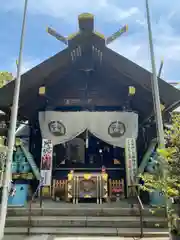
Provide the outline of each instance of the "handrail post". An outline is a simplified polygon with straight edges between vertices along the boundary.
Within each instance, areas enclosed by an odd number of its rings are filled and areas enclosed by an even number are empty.
[[[40,189],[40,207],[42,210],[42,189],[41,182],[40,182],[36,190],[32,196],[32,197],[30,201],[28,215],[28,221],[27,234],[30,235],[31,224],[31,220],[32,214],[31,215],[32,211],[32,205],[33,201],[36,196],[36,195]]]
[[[140,218],[140,238],[143,238],[144,237],[143,226],[143,216],[141,215],[143,215],[142,211],[143,212],[141,207],[140,204],[139,202],[139,204]]]
[[[43,204],[42,197],[42,190],[43,186],[41,185],[40,185],[40,203],[41,215],[43,215],[42,204]]]
[[[27,231],[28,237],[30,235],[31,221],[31,217],[32,203],[32,199],[31,199],[29,207],[28,216],[28,227]]]
[[[143,212],[144,208],[141,200],[139,196],[137,188],[135,188],[135,192],[138,202],[140,217],[140,238],[143,238],[144,237],[143,224]]]
[[[40,208],[42,208],[42,186],[40,186]]]

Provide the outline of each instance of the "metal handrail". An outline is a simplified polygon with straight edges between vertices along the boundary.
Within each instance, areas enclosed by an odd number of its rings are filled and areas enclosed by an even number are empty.
[[[140,238],[143,238],[144,237],[143,224],[143,213],[144,207],[139,195],[135,186],[135,192],[138,202],[140,217]]]
[[[143,238],[144,237],[143,224],[143,213],[144,207],[140,198],[138,194],[137,193],[138,204],[139,202],[138,206],[139,205],[140,219],[140,237]]]
[[[137,196],[138,200],[141,207],[141,209],[143,209],[144,211],[144,207],[140,198],[138,194]]]
[[[30,235],[31,224],[32,210],[32,204],[34,201],[35,197],[39,190],[40,192],[40,209],[42,209],[42,186],[41,182],[40,182],[36,190],[32,196],[32,197],[29,204],[28,219],[28,225],[27,234]]]
[[[133,185],[132,186],[135,191],[133,191],[135,194],[136,199],[137,197],[139,209],[140,219],[140,238],[143,238],[144,237],[143,224],[143,213],[144,207],[139,195],[136,187],[138,186]],[[134,204],[131,204],[132,209],[134,206]]]

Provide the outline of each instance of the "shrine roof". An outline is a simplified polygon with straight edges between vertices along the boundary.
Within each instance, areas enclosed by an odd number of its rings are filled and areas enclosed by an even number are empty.
[[[56,81],[61,79],[72,71],[72,69],[78,68],[91,68],[97,60],[93,55],[92,49],[97,50],[97,55],[99,54],[101,58],[101,66],[98,68],[104,71],[102,67],[110,66],[116,73],[117,77],[122,75],[131,80],[130,82],[134,83],[138,92],[138,87],[143,88],[142,94],[146,99],[152,103],[152,97],[151,80],[152,74],[128,59],[110,49],[106,45],[105,38],[93,30],[93,26],[92,22],[88,22],[87,26],[88,31],[80,31],[73,35],[69,36],[68,41],[68,47],[35,67],[22,75],[21,80],[19,108],[19,112],[20,118],[28,119],[43,104],[39,98],[39,88],[44,85],[54,84],[54,89],[56,86]],[[180,91],[161,79],[159,79],[159,87],[161,103],[165,106],[165,110],[170,111],[180,105]],[[15,81],[12,81],[0,89],[0,109],[3,111],[8,112],[12,104]],[[137,110],[139,105],[141,112],[144,112],[144,116],[148,117],[151,111],[149,110],[144,101],[144,106],[140,106],[140,103],[137,104]],[[119,81],[119,88],[120,90],[123,82]],[[85,25],[83,22],[80,26],[82,30]],[[83,60],[84,56],[88,57],[88,61]],[[78,61],[80,65],[73,63]],[[73,55],[76,60],[75,62],[73,59]],[[142,101],[141,105],[143,105]]]

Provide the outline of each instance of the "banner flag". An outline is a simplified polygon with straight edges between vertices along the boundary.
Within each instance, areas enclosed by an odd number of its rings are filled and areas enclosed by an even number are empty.
[[[53,146],[51,140],[45,139],[43,139],[42,142],[41,162],[41,172],[40,170],[41,176],[42,186],[51,186],[52,167],[53,159]]]
[[[137,158],[136,139],[134,138],[128,138],[126,139],[125,156],[126,164],[125,162],[126,169],[127,193],[128,195],[129,191],[129,187],[132,187],[133,184],[136,184],[137,180],[136,178],[137,176],[137,171],[138,167]]]

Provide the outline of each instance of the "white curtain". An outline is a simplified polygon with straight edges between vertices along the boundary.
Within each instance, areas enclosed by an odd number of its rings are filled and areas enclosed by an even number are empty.
[[[39,115],[39,119],[42,138],[48,139],[51,140],[53,145],[61,144],[69,141],[75,138],[80,134],[85,131],[87,127],[85,118],[84,116],[85,112],[63,112],[51,111],[47,111],[45,112],[40,112]]]
[[[67,142],[73,139],[83,132],[87,129],[94,135],[98,138],[114,146],[124,148],[125,146],[125,138],[137,138],[138,134],[138,114],[131,112],[65,112],[48,111],[44,112],[39,112],[39,119],[42,136],[43,138],[50,139],[54,145]]]
[[[138,116],[136,113],[130,112],[92,112],[89,116],[89,131],[98,138],[114,146],[124,148],[125,146],[125,142],[126,138],[134,138],[136,139],[138,135]]]

